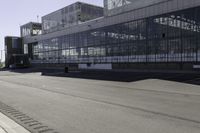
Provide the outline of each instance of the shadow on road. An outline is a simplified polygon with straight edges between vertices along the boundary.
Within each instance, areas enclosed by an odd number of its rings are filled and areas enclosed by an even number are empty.
[[[98,80],[113,81],[127,82],[131,82],[148,79],[159,79],[173,81],[186,83],[200,85],[200,74],[198,73],[177,73],[151,72],[131,72],[107,71],[73,71],[68,73],[64,73],[63,70],[47,69],[41,69],[29,68],[27,69],[16,69],[12,70],[4,69],[4,71],[8,71],[16,73],[26,73],[41,72],[42,76],[46,76],[63,77],[77,78],[86,79]]]
[[[43,72],[43,76],[49,76],[64,77],[77,78],[86,79],[101,80],[114,81],[127,82],[131,82],[148,79],[157,79],[173,81],[180,82],[188,83],[193,84],[200,85],[200,74],[190,73],[184,74],[186,73],[171,73],[153,72],[120,72],[102,71],[77,71],[79,72],[59,73],[49,73]]]

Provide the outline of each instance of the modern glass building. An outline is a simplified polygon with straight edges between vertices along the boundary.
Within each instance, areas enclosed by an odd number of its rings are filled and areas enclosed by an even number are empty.
[[[61,17],[55,19],[55,23],[51,23],[46,20],[54,20],[54,15],[57,11],[44,17],[42,22],[43,30],[41,35],[23,37],[23,43],[29,47],[29,54],[31,59],[31,63],[36,66],[49,67],[74,67],[78,69],[99,69],[130,70],[138,69],[155,70],[169,70],[192,71],[200,69],[200,0],[104,0],[104,14],[102,14],[103,8],[91,5],[88,5],[92,8],[84,8],[80,2],[77,6],[72,6],[75,11],[78,7],[79,17],[82,18],[88,18],[83,21],[79,21],[82,19],[72,19],[77,23],[69,24],[70,15],[56,15],[56,17]],[[70,12],[70,7],[59,10],[61,14]],[[81,11],[88,13],[82,13],[83,17],[79,16]],[[60,23],[56,22],[58,19]]]

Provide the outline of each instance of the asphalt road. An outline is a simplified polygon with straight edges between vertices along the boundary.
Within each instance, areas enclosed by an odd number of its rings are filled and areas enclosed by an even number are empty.
[[[134,82],[119,82],[70,78],[41,76],[37,73],[24,74],[8,72],[0,72],[0,101],[12,107],[42,123],[61,133],[200,133],[200,86],[186,84],[168,81],[154,79],[150,79]]]

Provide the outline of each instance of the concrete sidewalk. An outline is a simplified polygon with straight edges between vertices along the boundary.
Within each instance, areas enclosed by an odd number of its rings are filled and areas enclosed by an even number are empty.
[[[18,124],[6,116],[4,114],[0,113],[0,133],[31,133],[23,127]]]

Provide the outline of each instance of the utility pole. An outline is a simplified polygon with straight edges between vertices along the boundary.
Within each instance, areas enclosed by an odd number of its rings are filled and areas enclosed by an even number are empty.
[[[2,67],[3,63],[3,58],[2,53],[3,55],[3,50],[0,50],[1,54],[0,65],[0,69]]]
[[[0,61],[2,64],[2,52],[4,51],[0,50],[1,54],[1,58]]]
[[[37,21],[39,24],[39,15],[37,15]]]
[[[2,57],[1,55],[0,62],[1,64],[2,62]],[[2,56],[2,50],[0,51],[1,53]]]

